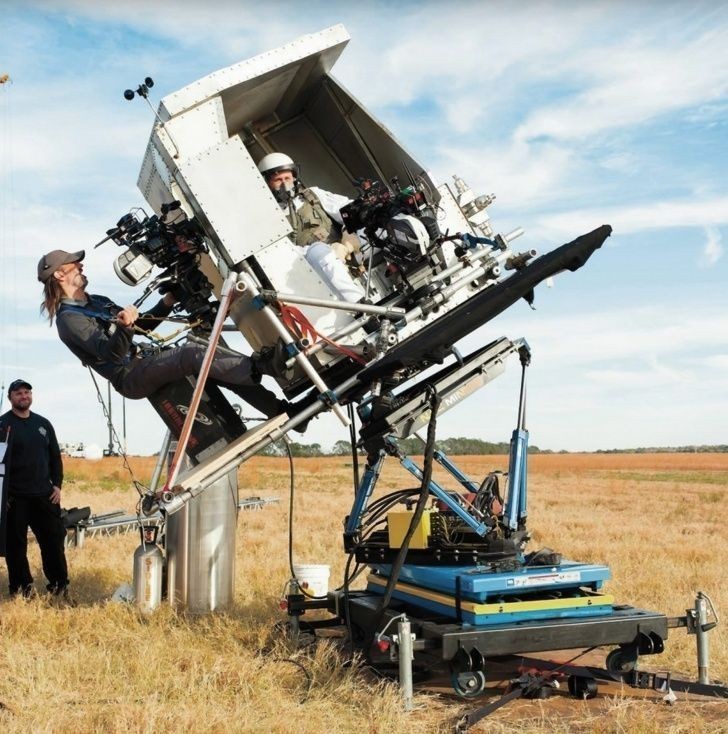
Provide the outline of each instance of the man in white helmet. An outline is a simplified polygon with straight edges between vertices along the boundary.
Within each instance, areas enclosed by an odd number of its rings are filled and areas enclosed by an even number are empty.
[[[357,236],[341,231],[342,221],[339,210],[350,202],[346,197],[315,187],[304,187],[300,185],[297,166],[287,154],[277,152],[265,155],[258,164],[259,170],[264,177],[274,196],[286,213],[293,230],[293,241],[303,248],[306,259],[344,301],[357,302],[364,298],[364,290],[352,277],[344,261],[358,250]]]

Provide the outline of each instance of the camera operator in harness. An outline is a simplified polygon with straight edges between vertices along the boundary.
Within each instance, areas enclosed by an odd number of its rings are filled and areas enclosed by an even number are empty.
[[[346,197],[315,187],[304,187],[300,181],[298,167],[288,155],[277,152],[265,155],[257,165],[278,203],[286,213],[293,230],[292,237],[296,245],[303,247],[305,258],[314,269],[336,292],[346,302],[360,302],[365,296],[363,289],[351,276],[345,261],[359,250],[358,237],[342,231],[342,220],[339,210],[350,202]]]
[[[135,306],[120,307],[105,296],[86,294],[88,280],[83,272],[84,251],[70,252],[55,250],[42,257],[38,264],[38,280],[44,284],[44,299],[40,310],[46,313],[51,324],[55,316],[59,336],[64,343],[83,363],[108,380],[122,396],[132,399],[147,398],[164,385],[188,376],[197,376],[204,357],[206,347],[189,341],[181,346],[147,352],[140,350],[133,340],[135,326],[145,329],[153,328],[172,311],[176,298],[169,292],[148,312],[140,316]],[[249,357],[222,347],[216,353],[208,375],[217,385],[228,388],[252,406],[270,418],[288,411],[290,404],[259,384],[262,374],[277,374],[274,354]]]

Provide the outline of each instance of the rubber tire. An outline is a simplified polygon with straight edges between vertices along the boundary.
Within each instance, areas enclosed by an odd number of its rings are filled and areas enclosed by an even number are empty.
[[[480,670],[461,673],[451,673],[451,684],[455,692],[460,696],[464,698],[474,698],[483,694],[486,686],[486,679],[485,674]]]
[[[616,648],[607,655],[605,666],[609,672],[617,674],[622,674],[631,672],[635,667],[637,661],[627,657],[621,648]]]

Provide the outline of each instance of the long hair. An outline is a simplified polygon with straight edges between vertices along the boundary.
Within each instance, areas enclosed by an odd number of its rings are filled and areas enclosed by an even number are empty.
[[[64,295],[60,283],[52,276],[44,283],[43,296],[43,300],[40,307],[40,313],[47,315],[49,322],[51,326],[59,308],[60,302]]]

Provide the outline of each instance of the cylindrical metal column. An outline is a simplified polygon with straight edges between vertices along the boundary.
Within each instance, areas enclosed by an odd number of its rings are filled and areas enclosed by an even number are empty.
[[[176,608],[201,614],[224,609],[232,604],[234,596],[235,548],[238,494],[237,469],[233,469],[185,505],[180,511],[166,517],[167,586],[169,602]]]
[[[404,710],[411,711],[413,704],[413,677],[412,673],[413,651],[413,644],[411,632],[411,624],[405,615],[402,615],[402,619],[398,622],[397,639],[398,644],[399,672],[399,685],[403,700]]]
[[[709,657],[708,630],[704,628],[707,626],[707,600],[700,590],[697,594],[695,604],[695,618],[697,645],[698,681],[701,684],[710,684],[709,671]]]

